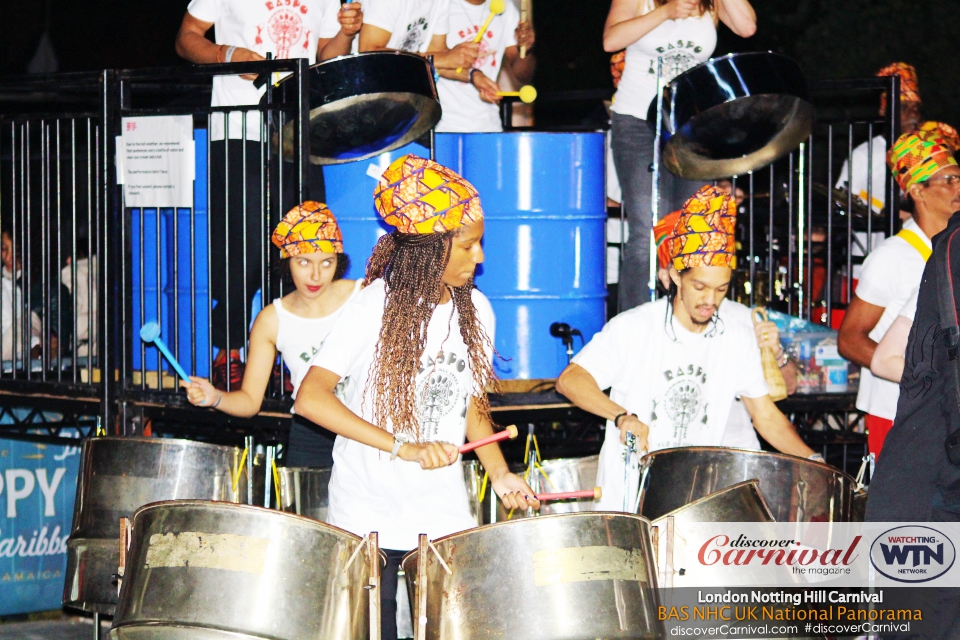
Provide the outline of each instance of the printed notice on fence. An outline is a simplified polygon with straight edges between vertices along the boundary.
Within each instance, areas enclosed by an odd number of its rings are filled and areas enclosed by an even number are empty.
[[[124,186],[124,203],[126,207],[193,207],[193,182],[195,175],[195,155],[192,116],[153,116],[122,118],[123,134],[117,138],[117,171],[118,183]]]

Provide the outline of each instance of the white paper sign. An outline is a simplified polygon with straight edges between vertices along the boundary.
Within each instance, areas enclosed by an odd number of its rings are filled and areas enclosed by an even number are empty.
[[[124,203],[126,207],[193,207],[193,183],[195,176],[195,153],[193,137],[193,121],[191,116],[148,116],[122,119],[123,135],[117,138],[117,169],[118,183],[124,185]]]

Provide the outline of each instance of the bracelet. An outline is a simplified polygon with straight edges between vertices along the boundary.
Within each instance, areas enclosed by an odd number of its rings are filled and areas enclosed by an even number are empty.
[[[223,398],[223,393],[221,392],[217,401],[214,405],[211,406],[211,408],[217,408],[221,402]]]
[[[619,428],[619,420],[624,417],[630,415],[636,417],[636,414],[629,412],[625,411],[625,412],[618,414],[613,420],[615,428]]]
[[[822,455],[818,453],[813,454],[807,458],[808,460],[818,462],[825,463],[825,459]]]
[[[232,61],[232,57],[237,48],[236,46],[230,46],[227,50],[223,60],[227,63],[229,63]]]
[[[790,361],[790,355],[786,350],[782,350],[782,354],[780,356],[777,361],[779,367],[781,368],[787,365]]]
[[[471,68],[469,72],[469,83],[474,86],[475,86],[473,79],[475,73],[481,73],[480,69],[475,68]]]

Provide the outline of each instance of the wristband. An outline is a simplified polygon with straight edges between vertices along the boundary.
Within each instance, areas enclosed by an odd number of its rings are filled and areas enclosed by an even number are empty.
[[[780,368],[785,366],[790,362],[790,357],[789,353],[784,350],[780,356],[777,361]]]
[[[396,459],[402,446],[410,442],[410,437],[407,435],[402,433],[394,434],[394,444],[391,451],[391,455],[390,460],[392,461]]]
[[[219,397],[216,403],[215,404],[210,407],[212,408],[217,408],[221,402],[223,398],[223,393],[220,393]]]
[[[807,458],[808,460],[823,463],[825,463],[825,459],[822,455],[818,453],[813,454]]]
[[[636,414],[629,412],[625,412],[618,414],[613,420],[615,428],[619,428],[619,420],[624,417],[629,415],[636,417]]]
[[[477,73],[481,72],[480,69],[475,68],[471,68],[470,72],[469,73],[469,82],[470,84],[475,86],[473,80],[474,74]]]
[[[233,55],[237,48],[236,46],[229,46],[226,51],[224,58],[225,63],[230,63],[232,59],[232,55]]]

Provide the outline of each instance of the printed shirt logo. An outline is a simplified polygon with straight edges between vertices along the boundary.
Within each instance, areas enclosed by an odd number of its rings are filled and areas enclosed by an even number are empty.
[[[407,25],[407,31],[399,47],[401,51],[414,52],[419,51],[424,41],[426,32],[429,26],[426,17],[421,17],[413,23]]]
[[[706,388],[707,376],[702,367],[691,364],[662,372],[669,385],[660,397],[653,403],[652,422],[663,424],[664,434],[671,433],[668,439],[672,446],[689,444],[691,426],[699,424],[704,426],[708,423],[706,396]]]
[[[494,68],[498,67],[497,51],[490,42],[496,36],[492,28],[489,28],[479,42],[479,53],[477,58],[474,63],[473,68],[482,69],[485,67]],[[458,31],[458,35],[461,42],[472,42],[479,30],[479,25],[473,25],[472,27]]]
[[[679,40],[674,43],[670,43],[665,47],[658,47],[657,51],[663,59],[663,65],[662,69],[664,82],[668,82],[684,72],[699,64],[694,56],[702,51],[702,47],[697,45],[692,41]],[[656,76],[657,70],[657,58],[652,58],[647,72]]]
[[[265,2],[266,9],[271,12],[266,24],[256,25],[255,48],[264,51],[264,35],[273,43],[276,58],[291,58],[291,52],[298,44],[305,50],[309,51],[311,30],[305,28],[302,16],[308,13],[308,7],[299,0],[277,0]]]
[[[443,439],[440,433],[440,422],[456,410],[456,414],[461,419],[465,418],[466,412],[468,389],[461,385],[459,378],[466,369],[466,360],[454,352],[439,352],[437,359],[427,358],[423,361],[416,382],[418,392],[417,403],[422,439],[427,442]]]

